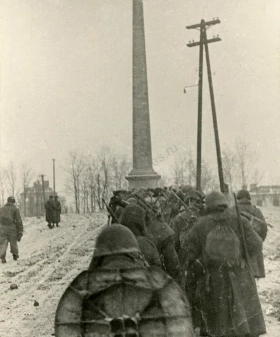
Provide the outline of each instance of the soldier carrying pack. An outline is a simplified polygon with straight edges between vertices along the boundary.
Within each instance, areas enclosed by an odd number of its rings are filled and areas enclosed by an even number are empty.
[[[149,337],[155,336],[194,337],[190,313],[189,305],[180,288],[169,276],[160,269],[150,268],[145,268],[137,242],[133,234],[128,228],[117,224],[103,230],[97,239],[95,252],[92,261],[88,270],[81,273],[70,285],[64,293],[58,305],[55,321],[55,337],[75,337],[79,336],[96,337],[134,337],[138,336]]]

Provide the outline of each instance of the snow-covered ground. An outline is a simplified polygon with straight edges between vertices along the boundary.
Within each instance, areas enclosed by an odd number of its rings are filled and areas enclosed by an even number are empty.
[[[77,274],[88,267],[93,251],[96,236],[100,230],[102,225],[106,224],[106,217],[102,214],[92,215],[76,215],[62,216],[62,222],[59,228],[49,229],[43,219],[30,218],[25,221],[25,233],[19,245],[20,253],[20,258],[17,262],[13,260],[11,254],[7,254],[7,264],[0,264],[0,337],[32,337],[51,336],[54,332],[54,314],[60,297],[64,290]],[[10,284],[17,284],[18,289],[10,290]],[[39,302],[39,306],[34,306],[35,301]]]
[[[268,235],[264,245],[264,250],[266,273],[266,278],[262,279],[257,282],[260,296],[267,326],[267,337],[280,337],[280,208],[272,207],[270,208],[263,208],[262,210],[268,222],[272,224],[274,227],[269,229]]]
[[[67,215],[62,216],[62,222],[59,228],[49,229],[43,219],[30,218],[25,221],[25,234],[19,245],[20,251],[20,258],[16,263],[9,252],[7,256],[7,264],[0,264],[0,337],[35,337],[51,336],[54,332],[54,314],[60,297],[66,287],[79,272],[87,268],[93,252],[95,239],[103,225],[106,225],[106,217],[103,213],[93,215]],[[280,333],[280,208],[262,209],[266,217],[275,226],[269,232],[264,250],[265,254],[267,274],[266,279],[258,281],[258,286],[267,324],[268,337],[279,337]],[[10,290],[10,284],[17,284],[18,289]],[[34,306],[35,301],[39,302],[39,306]]]

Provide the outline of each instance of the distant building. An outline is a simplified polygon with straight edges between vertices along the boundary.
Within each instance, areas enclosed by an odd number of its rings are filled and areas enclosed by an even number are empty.
[[[44,197],[43,194],[43,190],[41,181],[35,181],[32,187],[26,187],[24,192],[20,193],[20,199],[19,204],[20,210],[22,215],[29,217],[35,216],[39,217],[45,214],[44,201],[45,199],[45,203],[49,198],[50,195],[55,195],[52,189],[49,185],[49,181],[44,181]],[[65,212],[65,198],[59,196],[59,200],[61,203],[62,209],[62,213]]]
[[[280,207],[280,185],[279,185],[257,186],[256,184],[252,184],[251,186],[250,184],[250,192],[253,205],[254,204],[261,207],[272,206]]]

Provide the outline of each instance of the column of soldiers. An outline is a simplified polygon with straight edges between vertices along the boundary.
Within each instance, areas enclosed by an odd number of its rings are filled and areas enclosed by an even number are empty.
[[[197,329],[201,336],[216,337],[256,337],[266,333],[266,328],[258,295],[255,278],[265,277],[262,252],[262,244],[267,234],[267,225],[260,210],[251,205],[250,194],[246,191],[239,191],[237,195],[238,204],[234,208],[230,207],[225,195],[220,192],[214,191],[205,195],[189,186],[179,188],[148,190],[116,191],[107,208],[113,222],[103,230],[97,239],[94,255],[87,271],[80,274],[66,290],[59,304],[56,315],[56,336],[61,337],[82,335],[109,336],[194,336]]]

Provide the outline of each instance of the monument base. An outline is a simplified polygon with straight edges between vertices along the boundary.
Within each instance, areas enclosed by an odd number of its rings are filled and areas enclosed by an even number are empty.
[[[128,180],[129,184],[129,189],[136,188],[154,188],[158,187],[158,182],[161,177],[161,176],[156,173],[153,169],[147,170],[133,169],[125,178]]]

